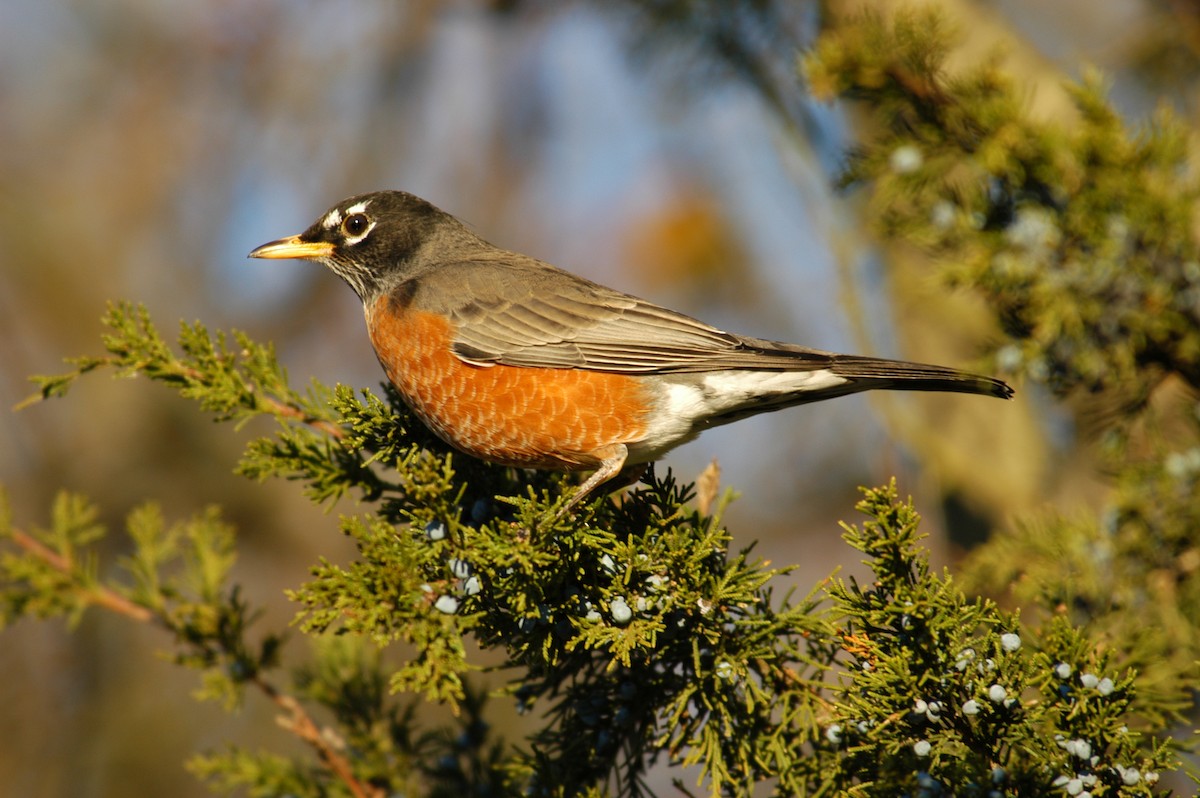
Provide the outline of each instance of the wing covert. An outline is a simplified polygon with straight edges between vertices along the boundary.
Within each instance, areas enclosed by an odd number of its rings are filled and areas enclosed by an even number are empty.
[[[454,351],[464,360],[480,365],[573,368],[635,373],[686,370],[689,364],[698,365],[741,349],[739,338],[686,316],[621,293],[586,282],[558,279],[550,274],[521,290],[497,291],[494,285],[488,293],[471,292],[475,296],[499,296],[485,305],[472,301],[450,311],[456,330]]]
[[[437,309],[449,316],[455,326],[454,351],[464,361],[481,366],[502,365],[523,367],[572,368],[631,374],[659,374],[747,368],[801,370],[824,368],[829,364],[829,353],[738,336],[716,328],[688,316],[577,277],[540,262],[507,253],[504,271],[477,268],[484,262],[459,261],[430,272],[424,279],[439,283],[435,296],[457,298],[440,302]]]

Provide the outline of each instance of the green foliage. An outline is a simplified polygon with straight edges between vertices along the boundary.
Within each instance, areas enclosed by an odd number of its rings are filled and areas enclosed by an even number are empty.
[[[932,575],[917,544],[917,516],[911,506],[898,503],[894,486],[868,492],[859,509],[873,519],[860,527],[845,527],[849,545],[868,554],[876,579],[869,587],[838,581],[830,590],[835,613],[846,620],[841,632],[850,670],[835,692],[835,710],[825,738],[846,754],[835,761],[837,782],[862,795],[895,795],[900,788],[914,794],[951,790],[959,794],[1044,795],[1053,787],[1099,794],[1148,794],[1171,758],[1160,744],[1143,750],[1142,735],[1129,729],[1136,693],[1133,673],[1113,671],[1110,655],[1097,652],[1084,634],[1061,617],[1052,617],[1039,628],[1024,628],[1015,614],[1003,612],[988,600],[968,600],[947,573]]]
[[[1062,615],[1104,640],[1115,663],[1138,671],[1139,697],[1129,707],[1152,728],[1189,716],[1200,657],[1200,558],[1195,541],[1200,515],[1200,403],[1200,258],[1194,226],[1197,210],[1196,158],[1188,127],[1165,107],[1132,132],[1104,96],[1102,81],[1094,75],[1068,90],[1074,118],[1066,125],[1031,118],[1023,93],[996,58],[951,75],[944,62],[956,39],[936,10],[847,17],[832,26],[803,61],[803,71],[817,96],[860,99],[870,115],[870,134],[858,148],[844,178],[865,191],[876,230],[884,239],[926,248],[941,279],[982,294],[1007,337],[992,352],[997,367],[1022,374],[1068,400],[1073,423],[1095,442],[1088,453],[1112,480],[1112,491],[1093,511],[1068,517],[1055,513],[1021,519],[972,553],[962,574],[969,589],[1011,594],[1031,617]]]
[[[1030,119],[1022,91],[995,59],[957,75],[946,74],[944,60],[955,39],[939,13],[931,8],[890,18],[869,14],[833,27],[804,60],[804,72],[817,97],[843,96],[861,100],[871,108],[875,135],[860,147],[844,178],[848,183],[869,185],[871,219],[882,234],[920,244],[939,254],[945,279],[974,286],[986,296],[1012,340],[999,353],[1000,366],[1048,383],[1058,391],[1122,391],[1130,402],[1142,401],[1167,373],[1175,373],[1200,388],[1200,261],[1192,225],[1199,185],[1190,169],[1189,128],[1165,107],[1139,131],[1132,134],[1105,99],[1101,80],[1094,75],[1071,91],[1077,119],[1063,126]]]
[[[63,493],[55,502],[50,527],[27,532],[14,528],[7,517],[0,526],[0,537],[13,545],[0,552],[0,628],[22,617],[63,617],[74,624],[86,609],[97,606],[164,628],[176,640],[176,663],[202,671],[204,681],[198,697],[219,700],[231,708],[241,700],[242,687],[276,665],[282,635],[268,634],[251,643],[246,634],[256,615],[243,601],[236,586],[229,584],[229,572],[235,560],[233,531],[213,508],[187,521],[168,526],[158,507],[150,503],[131,512],[125,526],[132,553],[119,562],[119,576],[102,578],[95,546],[106,533],[96,522],[97,509],[78,496]]]
[[[323,562],[310,583],[294,591],[312,657],[280,688],[278,632],[247,639],[255,615],[226,581],[232,561],[230,529],[212,512],[169,526],[151,505],[132,512],[127,523],[130,551],[112,576],[100,576],[93,549],[101,536],[92,507],[68,497],[60,500],[51,529],[26,534],[4,523],[0,537],[16,545],[0,561],[0,593],[10,621],[22,614],[70,616],[97,605],[166,628],[175,637],[175,661],[202,673],[200,697],[234,704],[250,685],[288,714],[290,730],[315,748],[315,762],[235,748],[194,758],[188,767],[220,791],[253,795],[496,794],[642,794],[649,764],[695,765],[713,794],[747,795],[766,781],[780,794],[886,794],[944,787],[1034,795],[1077,782],[1102,795],[1149,795],[1159,771],[1175,766],[1168,749],[1129,729],[1138,720],[1136,680],[1061,616],[1030,630],[989,602],[966,598],[947,575],[932,575],[917,534],[918,517],[892,486],[868,492],[858,508],[871,520],[845,533],[875,575],[867,586],[837,578],[803,601],[773,597],[769,581],[780,573],[743,552],[730,557],[720,519],[685,508],[688,493],[666,478],[616,504],[601,501],[572,532],[533,524],[552,502],[518,499],[516,512],[471,527],[455,517],[398,525],[370,516],[342,522],[359,547],[360,559],[346,568]],[[464,639],[503,651],[512,677],[505,691],[525,711],[541,709],[540,725],[515,749],[495,741],[483,716],[484,697],[469,687]],[[412,702],[397,704],[396,693],[418,694],[454,706],[459,716],[450,728],[421,730]],[[417,653],[397,667],[381,658],[378,647],[405,640]],[[318,730],[306,705],[331,716],[333,730]]]
[[[1117,644],[1124,665],[1140,671],[1140,694],[1146,702],[1136,708],[1157,726],[1179,717],[1191,707],[1191,701],[1179,686],[1194,683],[1200,651],[1194,608],[1200,607],[1200,582],[1193,573],[1200,565],[1194,530],[1200,528],[1200,505],[1195,501],[1197,473],[1179,455],[1122,473],[1116,491],[1097,518],[1052,516],[1025,520],[991,542],[968,563],[963,575],[967,584],[1001,590],[1011,584],[1015,599],[1026,606],[1044,608],[1086,625],[1096,634]]]
[[[26,558],[9,551],[0,552],[0,568],[10,582],[29,586],[24,590],[0,592],[0,629],[5,627],[23,615],[38,618],[64,617],[73,625],[77,623],[81,614],[89,605],[88,595],[94,595],[96,587],[95,565],[84,548],[103,535],[103,530],[96,522],[96,510],[78,497],[64,494],[59,496],[52,510],[52,524],[48,530],[35,530],[25,537],[41,556]],[[12,534],[12,520],[6,495],[0,494],[0,531],[7,535]]]

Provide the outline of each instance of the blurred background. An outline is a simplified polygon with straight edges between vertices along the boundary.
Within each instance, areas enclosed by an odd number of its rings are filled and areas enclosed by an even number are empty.
[[[882,250],[864,232],[854,194],[832,188],[857,130],[852,110],[808,103],[795,68],[797,54],[819,30],[827,4],[799,1],[458,2],[218,0],[5,0],[0,11],[0,475],[19,526],[36,526],[61,487],[98,500],[111,528],[146,498],[161,502],[172,519],[218,503],[239,532],[238,578],[251,602],[269,608],[264,624],[283,625],[293,614],[281,591],[303,580],[316,557],[351,558],[335,517],[356,507],[314,508],[289,484],[254,485],[231,474],[244,442],[270,427],[220,427],[164,388],[102,377],[82,381],[67,399],[9,412],[32,388],[27,375],[60,371],[64,356],[100,353],[100,318],[111,299],[141,301],[168,333],[184,318],[274,341],[293,379],[376,387],[381,379],[353,293],[332,275],[305,263],[247,261],[253,246],[302,229],[342,196],[382,188],[408,189],[463,219],[486,239],[739,332],[830,349],[929,360],[970,368],[989,335],[973,300],[890,269],[917,254]],[[1009,514],[1045,502],[1084,501],[1095,477],[1076,465],[1073,435],[1045,398],[1026,391],[1019,403],[1004,405],[970,397],[858,396],[756,418],[707,434],[664,462],[689,481],[717,457],[725,484],[742,493],[726,517],[736,541],[779,563],[802,562],[793,579],[803,592],[838,565],[856,566],[838,538],[837,519],[852,520],[857,487],[898,475],[902,492],[916,494],[937,559],[947,562],[964,540],[944,540],[943,526],[982,533]],[[189,699],[195,678],[152,654],[168,644],[154,631],[92,613],[73,636],[57,625],[20,625],[0,642],[0,702],[20,736],[0,746],[0,794],[40,796],[205,795],[180,764],[191,752],[233,740],[253,748],[294,746],[258,699],[233,716]],[[1090,62],[1112,77],[1114,102],[1135,121],[1165,96],[1193,116],[1200,20],[1191,4],[1163,0],[946,2],[969,38],[960,56],[970,62],[999,47],[1028,86],[1030,112],[1052,117],[1065,106],[1062,83]]]

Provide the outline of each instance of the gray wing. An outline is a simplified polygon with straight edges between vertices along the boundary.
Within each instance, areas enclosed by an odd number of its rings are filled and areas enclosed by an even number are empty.
[[[677,312],[585,280],[533,259],[498,251],[498,258],[444,265],[425,275],[427,296],[440,298],[431,304],[455,322],[454,353],[464,361],[481,366],[502,365],[524,367],[572,368],[631,374],[680,374],[732,369],[753,369],[803,372],[825,369],[854,383],[854,388],[837,390],[837,394],[873,388],[972,393],[1008,398],[1013,390],[1002,381],[940,366],[834,353],[729,333]],[[503,265],[503,270],[473,267]]]
[[[504,279],[495,279],[496,272],[489,269],[450,269],[437,272],[441,296],[453,287],[460,300],[443,308],[455,324],[454,352],[462,359],[473,364],[586,369],[624,373],[672,373],[744,368],[803,370],[828,367],[831,355],[813,350],[774,351],[754,344],[761,343],[714,328],[698,320],[626,294],[594,284],[535,261],[531,264],[510,264],[516,273],[506,270]]]

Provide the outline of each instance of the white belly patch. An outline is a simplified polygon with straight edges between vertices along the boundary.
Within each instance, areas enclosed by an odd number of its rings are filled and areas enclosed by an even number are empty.
[[[658,411],[650,420],[646,437],[641,441],[629,445],[631,463],[647,462],[655,459],[671,448],[695,438],[704,430],[762,411],[767,411],[805,402],[805,394],[812,393],[812,400],[823,398],[820,394],[848,384],[850,380],[826,370],[773,372],[736,370],[710,372],[695,380],[672,382],[664,380],[662,397]]]

